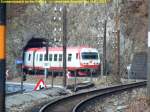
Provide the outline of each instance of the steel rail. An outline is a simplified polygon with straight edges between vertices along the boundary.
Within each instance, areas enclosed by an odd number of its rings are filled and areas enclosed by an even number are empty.
[[[72,112],[83,112],[83,107],[87,104],[88,104],[93,101],[97,99],[98,98],[103,98],[119,92],[124,92],[122,91],[130,90],[134,88],[146,86],[146,81],[141,81],[143,82],[139,82],[125,85],[118,86],[117,88],[114,88],[109,91],[103,92],[105,93],[100,93],[94,96],[92,96],[88,98],[87,98],[80,102],[74,107]]]
[[[125,84],[113,86],[105,88],[97,89],[92,90],[87,92],[82,92],[72,95],[67,96],[56,100],[45,105],[41,108],[39,112],[73,112],[71,111],[77,112],[76,109],[81,105],[79,104],[83,104],[85,100],[86,100],[90,98],[95,97],[101,94],[101,95],[104,94],[109,94],[111,92],[125,90],[142,86],[145,86],[146,85],[146,81],[141,81],[143,82],[138,82],[129,84]]]

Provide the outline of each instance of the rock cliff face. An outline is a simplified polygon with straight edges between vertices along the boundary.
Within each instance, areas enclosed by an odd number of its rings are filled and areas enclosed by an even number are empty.
[[[129,56],[129,62],[132,58],[132,56],[135,52],[146,51],[147,47],[147,41],[148,23],[148,0],[141,0],[143,1],[134,2],[130,1],[126,2],[124,2],[124,6],[122,7],[121,16],[122,16],[121,20],[122,28],[121,26],[122,31],[122,35],[125,39],[125,54],[127,53]]]
[[[34,5],[35,4],[29,5],[12,5],[8,5],[7,16],[7,60],[8,68],[12,70],[15,75],[16,68],[14,65],[14,61],[16,58],[21,56],[23,46],[25,46],[28,40],[34,37],[41,37],[49,39],[50,43],[54,46],[61,46],[62,42],[61,43],[63,33],[62,30],[62,12],[54,11],[55,7],[63,7],[59,4],[41,4],[43,5],[38,4]],[[106,5],[102,4],[93,4],[67,5],[67,30],[68,46],[72,46],[87,45],[98,48],[101,53],[102,51],[102,43],[104,31],[104,23],[105,17],[107,20],[107,58],[109,62],[113,64],[115,59],[114,49],[115,31],[115,4],[116,3],[112,2]],[[147,40],[147,0],[144,0],[139,2],[123,1],[125,2],[120,2],[119,8],[120,10],[119,16],[120,18],[120,23],[121,53],[121,57],[122,63],[129,63],[132,58],[133,53],[142,50],[146,50]],[[58,19],[54,19],[55,16]],[[53,41],[57,40],[57,42]]]

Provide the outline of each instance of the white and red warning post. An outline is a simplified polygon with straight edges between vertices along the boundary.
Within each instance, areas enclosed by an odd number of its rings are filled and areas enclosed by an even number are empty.
[[[41,78],[38,83],[36,85],[34,89],[34,91],[39,90],[46,88],[47,88],[46,84],[45,83]]]

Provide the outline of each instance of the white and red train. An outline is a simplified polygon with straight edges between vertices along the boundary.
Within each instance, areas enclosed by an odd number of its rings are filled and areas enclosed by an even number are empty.
[[[46,58],[46,48],[44,47],[40,48],[31,48],[27,49],[24,53],[24,71],[32,71],[37,70],[35,71],[40,71],[44,70],[45,66],[48,70],[49,71],[59,71],[63,70],[63,51],[62,47],[49,47],[48,50],[48,61]],[[66,56],[67,70],[70,71],[74,71],[78,70],[79,72],[85,70],[89,70],[91,69],[96,71],[99,70],[100,66],[100,57],[97,49],[89,47],[68,47],[67,50],[67,58]]]

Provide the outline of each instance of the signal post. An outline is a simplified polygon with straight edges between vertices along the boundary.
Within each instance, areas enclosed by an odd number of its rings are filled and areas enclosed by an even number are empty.
[[[5,31],[6,19],[6,4],[0,4],[0,112],[5,112],[5,33],[6,29]]]

